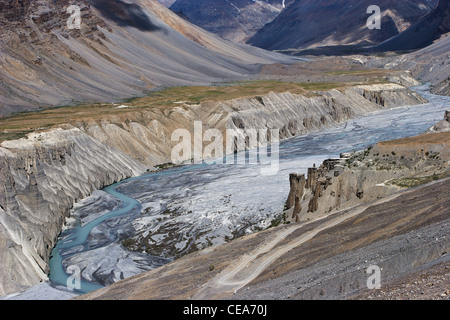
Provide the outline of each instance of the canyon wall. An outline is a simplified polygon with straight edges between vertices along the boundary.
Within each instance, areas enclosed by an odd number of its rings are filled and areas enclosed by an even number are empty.
[[[445,112],[444,119],[440,121],[436,124],[437,125],[432,126],[429,130],[430,133],[437,132],[445,132],[450,131],[450,110],[448,110]]]
[[[264,96],[246,97],[223,101],[209,101],[198,104],[189,104],[181,103],[171,108],[150,108],[143,111],[135,111],[119,116],[106,117],[101,121],[81,121],[72,125],[79,128],[97,140],[108,144],[146,164],[153,165],[171,162],[171,149],[180,142],[171,141],[171,134],[177,129],[187,129],[194,138],[194,121],[202,121],[204,131],[213,127],[224,133],[226,129],[235,129],[239,138],[235,150],[242,150],[247,147],[252,148],[257,147],[257,142],[250,140],[247,144],[238,142],[245,141],[246,129],[280,129],[280,140],[331,127],[348,119],[381,109],[426,103],[427,101],[416,93],[398,84],[378,84],[335,89],[323,92],[318,92],[311,96],[286,92],[282,93],[272,92]]]
[[[310,97],[288,93],[271,93],[265,96],[243,98],[219,102],[207,102],[197,105],[180,104],[172,108],[148,109],[144,111],[131,111],[122,116],[106,117],[101,121],[87,120],[65,125],[55,129],[29,134],[27,138],[0,143],[0,296],[22,290],[47,279],[49,256],[73,204],[78,200],[88,196],[94,191],[121,180],[144,173],[156,165],[171,162],[170,154],[175,142],[171,141],[171,134],[175,129],[182,128],[193,131],[193,121],[202,121],[204,128],[216,128],[223,132],[227,129],[279,129],[281,139],[332,126],[347,119],[384,108],[426,102],[422,97],[399,85],[388,84],[356,87],[317,93]]]
[[[327,159],[318,167],[314,166],[308,170],[307,175],[292,173],[290,177],[290,192],[286,202],[284,215],[287,221],[305,221],[338,210],[344,210],[364,203],[368,203],[392,194],[402,189],[412,187],[450,176],[449,166],[450,156],[450,132],[444,131],[415,137],[378,143],[373,147],[359,152],[342,154],[339,159]]]
[[[132,176],[140,175],[147,170],[145,166],[121,152],[95,140],[81,130],[74,128],[65,130],[59,129],[48,132],[32,134],[26,139],[2,142],[0,150],[0,295],[18,291],[44,280],[49,270],[48,261],[52,249],[74,202],[88,196],[95,190]]]

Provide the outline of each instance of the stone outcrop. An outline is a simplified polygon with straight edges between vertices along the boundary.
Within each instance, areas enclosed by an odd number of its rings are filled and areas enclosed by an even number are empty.
[[[318,168],[314,165],[313,167],[307,169],[307,179],[304,174],[296,174],[294,173],[290,175],[290,192],[285,205],[285,210],[292,211],[290,215],[291,219],[296,222],[300,221],[300,216],[301,212],[313,213],[319,210],[319,200],[327,189],[333,184],[332,179],[338,176],[340,170],[335,170],[348,158],[342,158],[338,159],[329,159],[324,161],[322,165]]]
[[[189,0],[178,0],[169,8],[173,11],[189,21],[211,32],[218,34],[223,38],[235,42],[245,42],[267,23],[271,22],[283,9],[291,4],[294,0],[275,0],[257,1],[235,0],[230,1],[212,0],[197,0],[193,2]]]
[[[293,221],[304,221],[318,215],[325,215],[332,211],[346,209],[363,203],[367,203],[386,196],[404,188],[450,176],[449,166],[450,154],[450,132],[441,132],[422,135],[415,137],[378,143],[373,147],[360,152],[341,154],[339,159],[327,159],[318,167],[308,168],[306,183],[298,183],[300,177],[305,178],[303,174],[291,174],[291,189],[285,208],[285,216]],[[295,195],[302,195],[302,197],[295,197]],[[446,117],[450,114],[446,112]]]
[[[402,105],[411,105],[415,104],[417,97],[414,92],[405,92],[404,87],[396,84],[385,84],[381,85],[359,86],[355,89],[360,93],[367,99],[379,105],[386,107],[392,107]]]

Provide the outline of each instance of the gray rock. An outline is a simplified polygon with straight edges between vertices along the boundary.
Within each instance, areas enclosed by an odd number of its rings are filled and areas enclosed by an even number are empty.
[[[59,129],[44,133],[30,134],[27,139],[2,142],[0,149],[0,226],[0,295],[19,291],[24,288],[35,284],[47,278],[49,255],[75,201],[88,196],[95,190],[123,179],[143,173],[146,169],[135,160],[121,152],[105,144],[100,143],[78,129]]]

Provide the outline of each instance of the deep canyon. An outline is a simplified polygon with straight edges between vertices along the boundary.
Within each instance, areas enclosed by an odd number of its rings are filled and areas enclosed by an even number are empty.
[[[169,152],[174,142],[169,140],[170,133],[176,126],[164,124],[177,121],[178,127],[185,122],[187,130],[194,120],[201,120],[209,126],[223,130],[227,128],[281,128],[281,139],[290,138],[286,150],[281,153],[281,159],[300,158],[304,168],[311,166],[311,162],[320,163],[324,156],[342,152],[341,148],[354,149],[384,139],[419,133],[427,125],[431,126],[441,118],[446,102],[434,102],[426,108],[417,107],[408,109],[409,119],[401,110],[399,122],[405,124],[385,136],[387,130],[380,130],[379,135],[364,141],[353,140],[349,146],[342,142],[342,128],[332,129],[344,121],[362,116],[367,113],[400,106],[419,104],[426,102],[420,95],[399,85],[389,84],[358,87],[327,91],[316,97],[307,97],[285,93],[272,93],[259,99],[248,98],[203,105],[187,105],[173,108],[168,116],[150,117],[147,126],[134,122],[131,113],[128,122],[106,121],[99,123],[86,123],[81,127],[69,127],[32,134],[25,139],[2,142],[2,181],[7,181],[2,189],[2,221],[8,228],[2,232],[4,247],[1,260],[8,272],[2,285],[3,294],[12,293],[46,280],[49,269],[48,260],[57,238],[75,202],[80,202],[81,208],[75,209],[75,218],[93,220],[82,212],[107,212],[120,207],[120,202],[99,191],[92,197],[82,201],[94,191],[130,177],[138,177],[154,165],[168,162]],[[214,244],[220,244],[242,234],[255,231],[255,227],[266,228],[281,210],[290,185],[285,182],[289,173],[300,166],[287,160],[285,168],[282,160],[281,169],[277,176],[259,182],[263,187],[259,192],[244,189],[231,191],[236,180],[247,176],[250,186],[258,176],[259,168],[251,168],[245,175],[246,166],[189,167],[187,171],[174,168],[167,171],[145,175],[138,179],[121,183],[116,190],[138,201],[143,210],[133,213],[138,217],[124,222],[121,217],[111,219],[95,228],[88,241],[94,250],[72,257],[70,261],[92,263],[92,265],[82,265],[83,278],[106,284],[159,265],[168,259]],[[100,271],[94,259],[86,259],[85,255],[93,254],[101,258],[101,252],[107,252],[98,244],[104,244],[106,239],[110,244],[107,250],[125,262],[114,271],[109,264]],[[296,143],[294,137],[329,128],[327,145],[313,144],[318,150],[310,151],[305,144],[319,138],[322,133],[312,133]],[[422,110],[416,127],[410,124],[415,115],[411,110]],[[289,122],[294,112],[303,114],[303,121]],[[110,239],[109,228],[115,226],[117,238]],[[275,198],[256,196],[266,189]],[[136,252],[123,251],[123,241],[128,239],[129,248]],[[201,109],[207,107],[217,111],[206,116]],[[158,144],[142,144],[151,136]],[[144,151],[160,158],[143,158]],[[199,212],[203,223],[192,225],[192,219],[198,222]],[[154,249],[153,254],[143,258],[142,250],[151,253]],[[210,197],[204,197],[205,188],[209,189]],[[180,183],[192,186],[180,189]],[[141,194],[149,186],[156,187]],[[330,132],[337,135],[330,140]],[[223,175],[228,182],[221,181]]]

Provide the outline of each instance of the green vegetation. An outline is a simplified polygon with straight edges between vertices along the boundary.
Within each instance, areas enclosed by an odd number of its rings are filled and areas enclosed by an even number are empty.
[[[281,223],[281,219],[273,219],[271,222],[270,227],[269,225],[268,229],[279,226]]]
[[[156,168],[160,170],[164,170],[170,168],[177,166],[176,165],[170,162],[168,163],[160,164],[155,166]]]
[[[290,92],[300,94],[306,94],[308,89],[305,88],[306,84],[280,81],[267,80],[265,81],[250,81],[230,83],[221,84],[220,86],[185,86],[173,87],[151,93],[145,97],[133,99],[128,102],[133,106],[139,108],[153,106],[171,106],[178,103],[197,104],[207,101],[221,101],[245,97],[255,97],[267,94],[271,92]]]
[[[446,172],[430,175],[432,176],[420,177],[406,178],[390,180],[387,184],[390,185],[394,185],[398,186],[402,188],[411,188],[415,187],[432,182],[433,181],[439,180],[450,177],[450,171],[446,171]]]
[[[29,112],[16,113],[16,114],[9,116],[0,118],[0,141],[16,139],[24,137],[31,132],[45,130],[60,125],[70,123],[75,120],[86,118],[94,118],[94,115],[100,117],[111,112],[115,106],[107,104],[91,104],[89,105],[79,105],[58,107]],[[115,110],[123,112],[120,108]]]
[[[315,91],[325,91],[342,87],[345,87],[346,85],[342,83],[334,82],[320,82],[318,83],[303,83],[299,84],[306,90]]]

